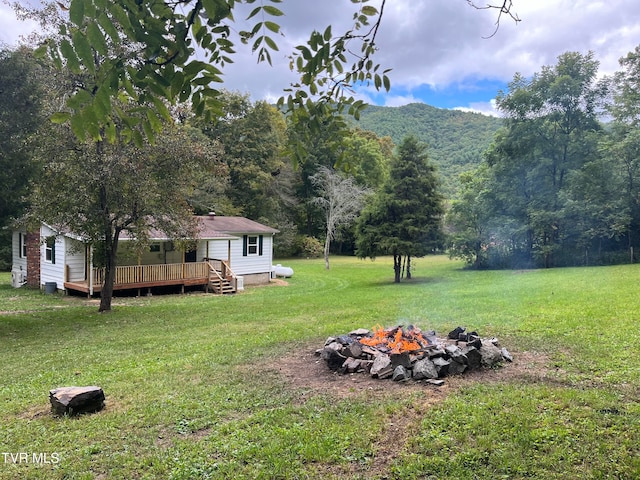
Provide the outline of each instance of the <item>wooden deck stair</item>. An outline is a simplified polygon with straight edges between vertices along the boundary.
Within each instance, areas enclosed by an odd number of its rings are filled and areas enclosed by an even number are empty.
[[[235,275],[231,270],[226,262],[218,260],[209,260],[210,271],[209,278],[209,287],[215,294],[235,294],[237,291],[237,279]]]

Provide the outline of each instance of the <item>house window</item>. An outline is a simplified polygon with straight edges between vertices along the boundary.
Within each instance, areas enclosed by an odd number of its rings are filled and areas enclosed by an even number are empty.
[[[263,235],[256,236],[254,235],[243,235],[243,256],[255,255],[262,256],[263,254]]]
[[[45,250],[45,261],[50,263],[55,264],[55,237],[50,237],[46,239]]]
[[[20,258],[26,258],[27,256],[26,236],[24,234],[20,233],[19,234],[19,254]]]
[[[149,248],[150,250],[150,252],[160,252],[160,244],[158,243],[153,243],[155,244],[151,244]]]
[[[257,255],[258,253],[258,237],[256,236],[248,236],[247,243],[247,251],[248,255]]]

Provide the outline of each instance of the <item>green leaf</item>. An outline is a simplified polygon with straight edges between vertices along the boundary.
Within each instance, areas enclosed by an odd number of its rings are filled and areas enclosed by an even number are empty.
[[[185,65],[183,70],[185,75],[192,78],[196,76],[200,71],[205,70],[206,66],[204,62],[197,60],[193,60]]]
[[[174,75],[171,82],[171,97],[175,97],[182,91],[184,82],[184,76],[182,72],[178,71]]]
[[[103,35],[99,27],[95,22],[90,22],[87,27],[87,38],[89,42],[98,53],[104,56],[108,55],[107,54],[107,46]]]
[[[67,62],[67,66],[71,72],[76,73],[81,73],[80,63],[73,47],[67,39],[63,39],[60,43],[60,50],[62,55]]]
[[[70,21],[79,27],[83,26],[82,25],[84,20],[84,4],[85,0],[72,0],[69,7],[69,17]]]
[[[117,30],[114,25],[109,18],[105,13],[102,13],[98,16],[97,21],[100,26],[104,31],[111,39],[114,43],[119,44],[120,38]]]
[[[109,143],[114,144],[116,140],[117,136],[117,132],[115,124],[112,122],[108,122],[105,126],[105,132],[106,138]]]
[[[280,31],[280,25],[274,22],[270,21],[265,21],[264,24],[266,28],[275,33],[279,33]]]
[[[66,122],[71,118],[71,114],[67,112],[58,112],[51,115],[50,120],[52,123],[57,124],[62,124]]]
[[[143,139],[142,135],[137,129],[133,129],[132,132],[133,139],[134,145],[138,147],[138,148],[142,148],[143,144]]]
[[[171,119],[171,115],[169,110],[165,104],[161,99],[153,96],[152,100],[157,111],[160,116],[166,121],[170,121]]]
[[[383,81],[384,87],[387,92],[390,90],[391,86],[390,79],[385,75],[383,75]]]
[[[264,39],[265,43],[274,51],[278,51],[279,50],[277,45],[274,40],[267,36],[265,36]]]
[[[373,16],[378,14],[378,11],[375,7],[371,6],[363,6],[361,11],[362,13],[363,14],[367,16]]]
[[[247,20],[251,19],[253,17],[259,13],[261,10],[262,12],[262,8],[261,6],[253,9],[252,11],[246,19]]]
[[[116,2],[109,2],[109,10],[118,23],[128,36],[133,36],[134,32],[129,17],[123,8]]]
[[[265,5],[263,8],[266,13],[272,16],[283,16],[284,14],[282,11],[270,5]]]
[[[100,87],[96,93],[93,104],[96,116],[101,120],[105,119],[109,115],[111,105],[109,93],[107,88]]]
[[[86,138],[86,133],[84,127],[84,121],[79,113],[72,116],[70,120],[70,125],[73,133],[80,142],[84,142]]]
[[[81,31],[77,30],[73,35],[72,39],[73,41],[73,47],[82,63],[90,72],[95,72],[95,65],[91,46]]]
[[[151,144],[155,143],[155,134],[152,125],[147,121],[143,122],[142,121],[142,125],[144,133],[148,140]],[[137,142],[136,143],[136,145],[140,147],[143,146],[140,144],[139,146]],[[135,137],[135,132],[134,135],[134,142],[136,141]]]
[[[100,129],[100,123],[98,119],[94,108],[87,106],[82,112],[82,119],[84,123],[84,127],[85,131],[89,133],[94,141],[98,141],[102,140]]]
[[[330,41],[332,37],[331,25],[329,25],[325,30],[323,37],[326,42]]]

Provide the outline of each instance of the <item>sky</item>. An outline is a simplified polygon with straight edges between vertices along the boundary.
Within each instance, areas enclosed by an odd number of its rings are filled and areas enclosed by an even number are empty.
[[[377,42],[379,49],[375,59],[384,68],[390,68],[391,91],[382,93],[365,88],[359,89],[358,96],[374,105],[398,106],[419,101],[440,108],[467,110],[496,115],[494,99],[499,90],[508,91],[508,82],[518,73],[529,77],[545,66],[555,66],[559,55],[570,50],[585,54],[592,50],[600,64],[600,75],[609,75],[619,69],[618,60],[640,44],[640,5],[637,0],[513,0],[512,10],[521,20],[517,23],[507,16],[503,16],[496,32],[497,9],[477,10],[465,0],[387,0]],[[280,51],[272,54],[273,66],[257,63],[257,58],[247,49],[238,48],[235,63],[224,68],[225,89],[251,94],[252,99],[274,101],[296,77],[289,69],[287,55],[295,45],[304,43],[312,29],[323,31],[330,23],[334,32],[349,30],[355,6],[350,0],[285,0],[277,6],[286,14],[276,19],[281,25],[284,36],[276,36]],[[33,24],[18,21],[6,5],[0,2],[0,42],[10,45],[35,28]],[[238,31],[249,27],[240,11],[236,16]],[[502,0],[474,0],[479,7]],[[380,6],[380,0],[371,0],[370,5]]]

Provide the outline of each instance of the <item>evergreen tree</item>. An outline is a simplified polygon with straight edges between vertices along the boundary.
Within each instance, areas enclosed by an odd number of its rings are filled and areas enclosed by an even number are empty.
[[[443,198],[438,191],[439,184],[434,166],[429,161],[425,144],[420,143],[415,137],[409,136],[403,140],[399,147],[397,156],[392,160],[388,179],[370,206],[365,208],[358,223],[356,244],[357,254],[360,258],[374,258],[379,255],[392,255],[394,259],[394,281],[399,284],[402,274],[402,259],[406,260],[407,278],[411,277],[410,257],[421,257],[432,251],[438,246],[441,239],[441,218],[443,214]]]

